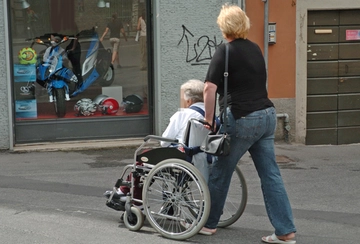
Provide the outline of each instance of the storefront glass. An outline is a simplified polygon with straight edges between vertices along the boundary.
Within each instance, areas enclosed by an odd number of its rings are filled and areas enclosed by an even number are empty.
[[[13,60],[15,121],[23,123],[34,121],[47,121],[54,120],[54,124],[60,120],[82,120],[90,118],[127,117],[148,116],[148,82],[146,30],[146,4],[144,0],[45,0],[10,0],[11,12],[11,35]],[[140,37],[136,40],[138,25],[141,29]]]
[[[142,64],[143,55],[147,53],[140,45],[142,40],[134,41],[139,18],[145,6],[138,1],[122,0],[105,1],[75,0],[12,0],[12,30],[14,70],[14,80],[16,120],[39,120],[59,118],[65,118],[80,119],[84,116],[130,116],[136,114],[148,114],[146,101],[147,97],[147,57]],[[110,30],[101,38],[108,26]],[[54,47],[51,43],[52,40],[57,42]],[[116,48],[119,54],[116,58]]]

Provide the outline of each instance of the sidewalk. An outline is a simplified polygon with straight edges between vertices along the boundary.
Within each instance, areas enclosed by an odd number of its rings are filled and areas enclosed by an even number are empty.
[[[143,243],[145,239],[150,244],[159,243],[163,244],[174,243],[174,241],[162,238],[147,222],[140,232],[130,232],[119,220],[120,213],[106,207],[102,193],[111,187],[125,165],[132,161],[135,148],[142,143],[143,138],[133,138],[131,139],[83,141],[72,142],[33,144],[17,146],[13,151],[17,153],[0,152],[1,171],[0,176],[0,211],[1,215],[0,236],[1,243],[21,242],[26,243],[51,243],[55,244],[74,243],[87,243],[96,244],[120,240],[124,242]],[[297,231],[297,244],[335,244],[340,243],[359,244],[360,214],[360,144],[311,146],[278,142],[275,146],[277,159],[292,207]],[[226,243],[261,244],[261,236],[272,234],[273,229],[267,217],[261,190],[261,185],[251,158],[249,154],[245,154],[240,161],[240,168],[245,177],[248,191],[248,199],[245,211],[239,220],[230,227],[220,230],[212,237],[197,235],[184,243]]]

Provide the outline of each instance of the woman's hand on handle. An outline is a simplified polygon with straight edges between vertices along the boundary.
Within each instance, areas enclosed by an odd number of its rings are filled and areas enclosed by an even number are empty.
[[[214,122],[215,106],[216,97],[217,85],[209,81],[205,81],[204,92],[204,96],[205,112],[205,116],[204,120],[209,124],[204,126],[211,131],[216,131],[216,123]]]
[[[203,120],[199,119],[201,120],[197,120],[204,125],[204,127],[213,132],[216,131],[216,123],[212,124],[208,121],[204,120]]]

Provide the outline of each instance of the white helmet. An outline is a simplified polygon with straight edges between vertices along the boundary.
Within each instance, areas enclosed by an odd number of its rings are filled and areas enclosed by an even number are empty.
[[[104,99],[109,97],[109,96],[101,94],[99,95],[98,96],[94,98],[93,102],[98,106]]]
[[[81,98],[74,106],[74,111],[77,111],[76,116],[82,115],[84,116],[88,116],[93,115],[96,111],[96,105],[91,99],[87,98]]]

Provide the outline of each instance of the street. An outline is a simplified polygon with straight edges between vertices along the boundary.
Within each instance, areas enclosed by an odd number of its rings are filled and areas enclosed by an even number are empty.
[[[172,243],[176,241],[163,238],[145,220],[145,226],[138,232],[129,231],[120,220],[121,212],[116,212],[105,205],[106,200],[101,194],[112,188],[124,165],[132,163],[135,146],[96,148],[79,151],[65,151],[0,152],[0,244],[25,243],[55,244],[82,243],[149,243]],[[298,232],[296,238],[298,244],[332,244],[339,243],[358,244],[360,224],[360,192],[359,188],[360,178],[360,144],[333,146],[309,146],[294,144],[277,143],[276,148],[277,159],[293,209],[296,227]],[[236,223],[225,229],[220,229],[212,236],[197,235],[188,240],[178,243],[236,243],[247,244],[262,243],[260,237],[274,233],[266,214],[258,177],[250,157],[247,153],[240,161],[240,167],[247,181],[248,193],[248,202],[244,213]]]

